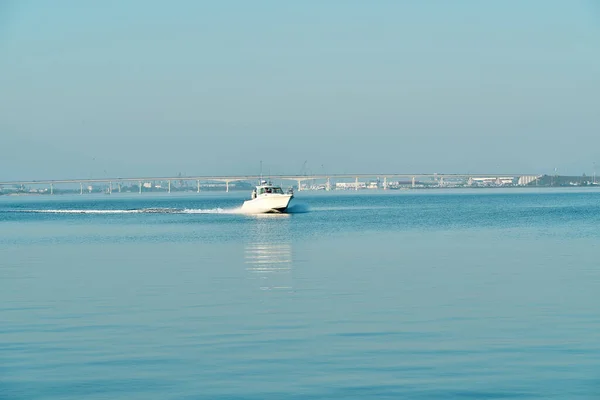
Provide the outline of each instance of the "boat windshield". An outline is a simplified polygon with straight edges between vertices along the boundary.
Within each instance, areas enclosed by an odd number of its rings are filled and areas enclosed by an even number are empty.
[[[272,194],[283,194],[283,192],[281,188],[279,187],[264,187],[259,189],[259,194],[265,194],[263,193]]]

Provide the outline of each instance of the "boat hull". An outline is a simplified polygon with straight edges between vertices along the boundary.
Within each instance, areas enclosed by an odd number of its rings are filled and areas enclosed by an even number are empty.
[[[264,195],[254,199],[245,201],[242,206],[242,212],[255,213],[284,213],[286,212],[293,197],[293,195],[285,194],[279,194],[275,195]]]

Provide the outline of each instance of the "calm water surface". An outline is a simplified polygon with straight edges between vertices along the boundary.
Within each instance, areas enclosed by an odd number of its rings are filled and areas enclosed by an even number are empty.
[[[246,194],[152,195],[0,197],[0,399],[365,399],[370,398],[409,399],[592,399],[600,397],[600,191],[492,191],[457,192],[297,193],[295,214],[276,216],[244,216],[235,212]]]

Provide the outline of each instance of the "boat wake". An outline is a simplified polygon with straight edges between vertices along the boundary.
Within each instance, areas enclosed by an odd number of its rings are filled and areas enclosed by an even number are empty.
[[[21,213],[46,214],[86,214],[99,215],[122,214],[237,214],[241,215],[254,213],[242,211],[241,207],[237,208],[227,209],[220,208],[204,209],[182,208],[152,208],[130,209],[24,209],[10,210],[10,212]],[[292,214],[308,212],[308,207],[301,204],[297,204],[288,208],[286,212]]]
[[[144,208],[140,209],[43,209],[21,210],[12,210],[12,212],[34,213],[57,214],[239,214],[239,208],[233,209],[224,209],[220,208],[206,209],[195,209],[157,208]]]

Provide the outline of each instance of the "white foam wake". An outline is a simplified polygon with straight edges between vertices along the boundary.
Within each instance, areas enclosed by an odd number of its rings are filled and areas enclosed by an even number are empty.
[[[244,210],[240,207],[237,208],[227,209],[220,208],[204,209],[180,208],[152,208],[130,209],[22,209],[10,210],[11,212],[26,213],[61,214],[95,214],[99,215],[108,214],[245,214],[260,214],[266,210]],[[288,208],[287,214],[305,213],[309,211],[307,206],[300,204],[295,204]]]
[[[242,213],[240,208],[231,209],[213,208],[215,209],[184,209],[180,212],[186,214],[238,214]]]
[[[239,213],[239,209],[224,209],[220,208],[206,209],[185,209],[163,208],[145,208],[143,209],[132,209],[128,210],[120,209],[43,209],[21,210],[12,210],[15,212],[37,213],[54,214],[142,214],[146,213],[161,214],[234,214]]]

